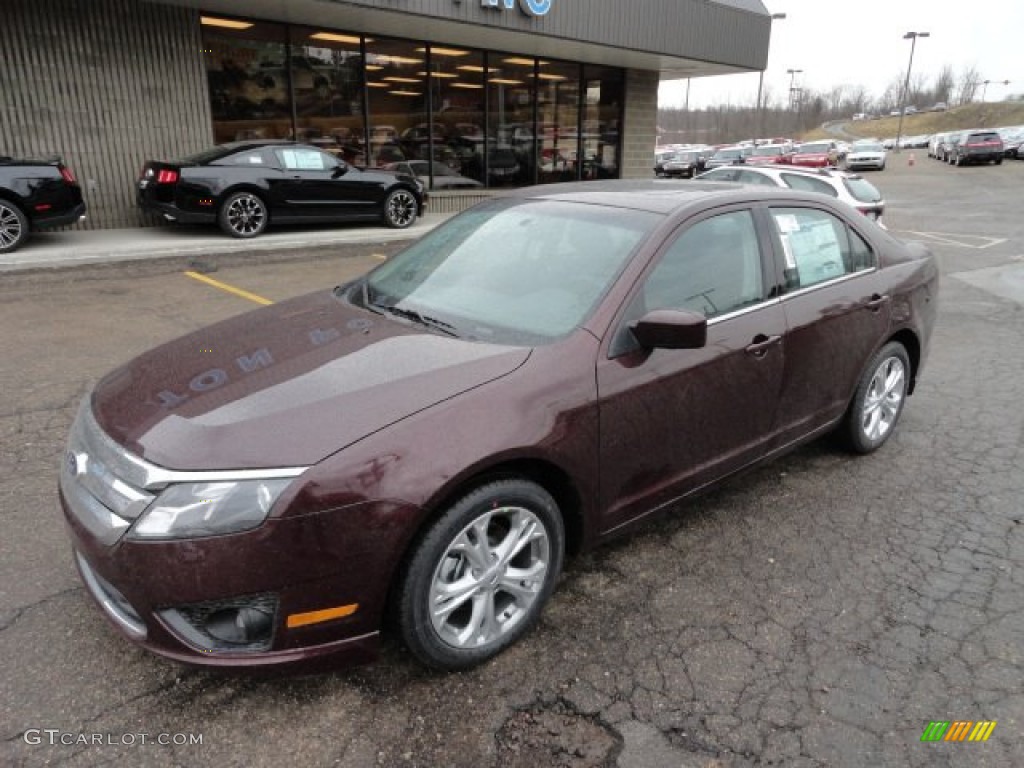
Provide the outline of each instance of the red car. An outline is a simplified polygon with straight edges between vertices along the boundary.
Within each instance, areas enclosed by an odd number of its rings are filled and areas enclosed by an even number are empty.
[[[131,640],[172,660],[210,666],[274,665],[326,656],[351,663],[373,658],[388,614],[406,645],[426,664],[445,669],[465,668],[495,656],[530,630],[555,587],[565,559],[753,465],[837,429],[856,453],[875,451],[890,437],[925,362],[936,314],[937,268],[925,245],[901,243],[846,205],[817,193],[696,181],[682,186],[654,180],[564,184],[518,190],[463,212],[357,281],[241,315],[158,347],[103,378],[80,405],[60,474],[60,496],[80,574],[104,614]]]
[[[840,158],[837,143],[832,141],[818,141],[798,145],[786,162],[793,165],[809,167],[821,167],[836,166]]]

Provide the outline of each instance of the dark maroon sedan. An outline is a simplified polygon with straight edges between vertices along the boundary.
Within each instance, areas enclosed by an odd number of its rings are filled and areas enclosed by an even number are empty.
[[[460,214],[357,282],[245,314],[157,348],[102,379],[80,407],[61,472],[61,496],[78,566],[89,591],[120,631],[146,648],[179,661],[216,666],[276,664],[332,654],[351,662],[373,658],[385,614],[390,614],[407,646],[427,664],[452,670],[485,661],[516,641],[535,623],[559,576],[565,558],[739,471],[825,433],[839,431],[855,452],[872,452],[889,438],[924,363],[936,312],[937,268],[924,245],[902,244],[852,209],[823,196],[765,187],[649,181],[575,184],[520,190]]]

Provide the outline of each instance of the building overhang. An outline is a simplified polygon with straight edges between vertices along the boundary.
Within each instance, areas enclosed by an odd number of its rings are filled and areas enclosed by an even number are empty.
[[[766,64],[772,19],[760,0],[550,0],[551,11],[538,17],[498,2],[492,7],[481,0],[146,0],[152,2],[182,6],[231,17],[248,17],[381,36],[386,36],[659,72],[661,80],[697,77],[762,70]]]

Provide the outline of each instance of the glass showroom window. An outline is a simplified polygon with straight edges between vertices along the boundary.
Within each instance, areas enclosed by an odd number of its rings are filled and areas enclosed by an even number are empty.
[[[586,180],[606,178],[618,178],[620,174],[621,120],[624,98],[624,70],[594,65],[584,65],[584,95],[582,131],[583,159],[582,178]]]
[[[426,159],[426,137],[428,128],[427,53],[423,46],[411,42],[366,38],[366,62],[369,110],[369,166],[383,167],[407,160]]]
[[[538,63],[537,79],[538,131],[540,140],[539,181],[545,183],[577,180],[579,171],[580,68],[578,64],[546,61],[542,59]]]
[[[434,143],[434,189],[466,189],[484,185],[485,113],[484,57],[482,52],[450,47],[432,45],[430,51],[430,63]]]
[[[217,143],[248,139],[287,138],[292,135],[292,110],[289,82],[285,25],[239,20],[203,15],[201,19],[204,57],[207,73],[215,139]]]
[[[526,185],[536,183],[537,159],[538,155],[534,130],[535,114],[534,59],[508,54],[489,53],[487,86],[488,112],[487,186]]]
[[[292,27],[290,31],[291,45],[291,75],[297,125],[296,138],[314,145],[353,164],[362,165],[366,163],[362,57],[359,35],[305,27]]]

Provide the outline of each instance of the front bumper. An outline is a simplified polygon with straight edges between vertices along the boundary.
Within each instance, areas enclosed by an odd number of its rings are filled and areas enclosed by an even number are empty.
[[[129,535],[139,513],[173,474],[119,449],[102,432],[96,433],[85,406],[74,426],[68,456],[61,470],[59,496],[79,572],[87,590],[113,625],[128,639],[157,654],[187,664],[216,667],[269,666],[331,658],[332,663],[355,664],[373,660],[378,652],[379,631],[392,573],[420,511],[413,506],[390,502],[358,501],[345,504],[310,500],[304,477],[298,477],[279,499],[281,515],[275,507],[266,521],[249,531],[190,539],[140,540]],[[138,468],[158,474],[156,482],[139,481]],[[224,629],[237,620],[241,636],[225,636]]]

